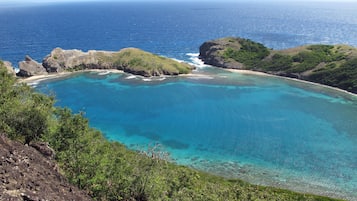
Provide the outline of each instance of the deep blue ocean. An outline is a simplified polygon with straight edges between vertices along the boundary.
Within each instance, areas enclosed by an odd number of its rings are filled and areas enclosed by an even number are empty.
[[[231,178],[240,178],[256,184],[277,186],[294,190],[357,200],[357,97],[325,87],[268,76],[248,75],[230,72],[203,65],[198,58],[198,48],[204,41],[227,36],[238,36],[252,39],[274,49],[280,49],[315,43],[357,45],[357,3],[247,3],[172,3],[149,3],[107,2],[103,3],[79,3],[24,6],[10,6],[0,5],[0,59],[11,61],[15,66],[27,54],[39,62],[54,48],[90,50],[118,50],[125,47],[137,47],[157,54],[191,63],[198,67],[191,76],[160,79],[150,79],[124,74],[91,72],[74,74],[68,77],[32,83],[39,91],[56,94],[59,106],[67,106],[76,112],[84,111],[92,126],[102,131],[108,139],[120,141],[132,149],[141,149],[155,143],[161,143],[175,162]]]

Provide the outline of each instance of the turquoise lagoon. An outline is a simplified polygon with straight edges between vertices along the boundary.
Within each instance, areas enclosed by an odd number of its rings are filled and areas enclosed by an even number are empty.
[[[124,74],[105,74],[92,73],[76,74],[67,78],[42,82],[36,86],[41,91],[54,92],[59,100],[57,105],[70,107],[74,111],[85,111],[91,125],[102,131],[108,139],[118,140],[134,150],[157,142],[163,144],[176,162],[225,176],[242,178],[254,183],[279,186],[302,191],[326,194],[357,200],[357,100],[349,95],[325,88],[276,78],[237,74],[210,68],[203,68],[194,73],[205,75],[152,81]],[[192,57],[186,53],[196,52],[203,41],[228,36],[235,36],[247,38],[260,42],[270,48],[279,49],[289,48],[307,44],[346,44],[357,46],[357,2],[328,2],[320,3],[284,2],[274,3],[268,2],[238,1],[223,3],[223,1],[174,3],[170,1],[140,3],[127,1],[121,2],[66,3],[24,7],[0,6],[0,57],[15,64],[28,54],[38,62],[54,48],[90,50],[91,49],[116,51],[122,48],[135,47],[161,55],[187,61]]]
[[[126,74],[102,73],[91,72],[74,74],[65,78],[44,81],[37,85],[38,90],[55,93],[58,100],[57,105],[66,106],[77,112],[84,111],[92,126],[102,131],[108,139],[118,141],[133,149],[143,149],[155,143],[160,143],[176,163],[186,165],[230,178],[240,178],[260,185],[271,185],[295,190],[345,198],[355,200],[357,195],[357,98],[348,94],[324,87],[269,76],[247,75],[207,67],[200,68],[191,76],[166,78],[153,80]]]

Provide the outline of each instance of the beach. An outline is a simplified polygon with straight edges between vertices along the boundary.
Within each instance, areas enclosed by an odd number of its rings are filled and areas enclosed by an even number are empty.
[[[249,75],[266,76],[274,77],[282,79],[303,83],[312,85],[327,88],[333,90],[339,91],[340,92],[345,93],[352,96],[357,98],[357,94],[335,87],[330,86],[318,83],[308,81],[300,79],[293,78],[281,76],[269,74],[267,73],[254,71],[250,70],[232,69],[224,69],[226,70],[233,73],[237,73]]]
[[[87,70],[84,70],[72,72],[65,72],[55,73],[44,75],[35,75],[30,77],[24,78],[20,78],[19,81],[21,83],[26,83],[31,85],[32,83],[36,83],[41,81],[59,78],[66,77],[71,75],[75,73],[91,72],[106,73],[104,74],[111,73],[124,73],[124,71],[115,69],[91,69]]]

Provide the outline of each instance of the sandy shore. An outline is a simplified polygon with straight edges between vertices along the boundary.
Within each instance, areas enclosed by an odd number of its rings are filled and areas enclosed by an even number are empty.
[[[326,85],[318,83],[308,81],[299,79],[286,77],[282,76],[274,75],[262,72],[255,71],[249,70],[231,69],[223,69],[230,72],[243,74],[252,75],[266,76],[275,77],[292,81],[303,83],[315,86],[323,87],[329,89],[341,92],[352,96],[357,98],[357,94],[344,90],[339,88]]]
[[[223,68],[223,69],[228,71],[230,72],[243,74],[254,75],[270,76],[276,76],[274,75],[273,75],[262,72],[255,71],[249,70],[233,69],[229,69]],[[278,75],[277,77],[279,77]]]
[[[37,75],[26,78],[21,78],[20,77],[19,82],[21,82],[29,84],[38,82],[46,80],[59,78],[68,76],[73,74],[73,73],[92,72],[96,72],[105,74],[110,73],[124,73],[123,71],[114,69],[93,69],[89,70],[85,70],[72,72],[68,72],[54,73],[46,75]]]

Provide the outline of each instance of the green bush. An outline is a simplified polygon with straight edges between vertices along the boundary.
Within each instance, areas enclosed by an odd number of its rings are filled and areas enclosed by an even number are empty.
[[[291,68],[293,61],[292,62],[292,57],[288,55],[274,54],[270,60],[260,63],[262,64],[258,67],[268,71],[282,71],[287,70],[290,68]]]
[[[350,60],[349,60],[342,64],[341,65],[341,66],[337,68],[325,69],[324,71],[320,71],[313,74],[309,77],[309,80],[321,83],[327,85],[336,87],[347,90],[351,92],[357,93],[357,58],[354,59]]]
[[[256,67],[257,64],[264,58],[269,55],[269,50],[263,45],[259,43],[257,43],[248,39],[239,39],[240,47],[241,45],[240,49],[234,49],[230,47],[226,48],[222,56],[226,59],[232,59],[236,61],[244,64],[246,68],[250,69]]]
[[[47,133],[49,128],[48,124],[50,116],[51,115],[54,101],[53,97],[49,97],[42,94],[37,93],[31,88],[25,84],[15,84],[16,81],[13,75],[9,74],[6,69],[1,64],[0,71],[0,131],[7,133],[11,137],[22,141],[23,143],[28,144],[32,141],[38,139],[43,135]]]

